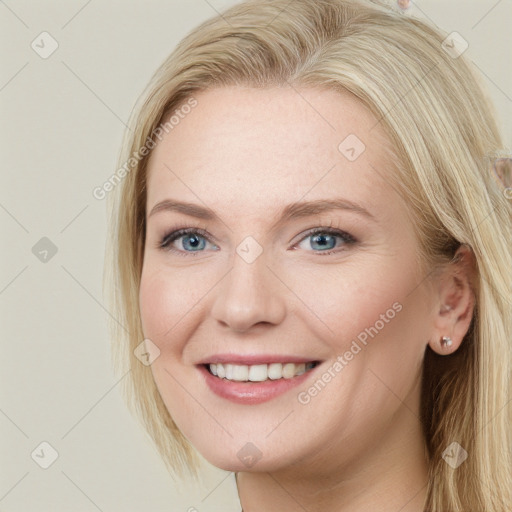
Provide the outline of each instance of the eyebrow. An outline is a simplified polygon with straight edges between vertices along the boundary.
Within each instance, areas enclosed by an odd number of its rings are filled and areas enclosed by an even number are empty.
[[[358,204],[343,198],[334,198],[303,202],[295,202],[288,205],[282,210],[277,220],[276,225],[292,219],[300,218],[338,209],[354,212],[376,222],[376,218],[366,209]],[[222,222],[219,216],[210,208],[191,203],[166,199],[156,204],[149,213],[148,218],[159,212],[166,211],[172,212],[173,211],[182,213],[199,219]]]

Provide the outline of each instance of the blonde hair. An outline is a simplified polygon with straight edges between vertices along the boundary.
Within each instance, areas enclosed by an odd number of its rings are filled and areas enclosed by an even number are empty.
[[[109,197],[110,227],[104,279],[112,316],[113,364],[123,379],[127,404],[140,418],[171,473],[197,475],[198,455],[173,422],[153,381],[151,370],[134,356],[134,350],[143,340],[138,301],[145,238],[146,174],[149,154],[141,155],[140,149],[146,146],[173,112],[200,91],[221,86],[281,87],[320,87],[353,93],[374,114],[391,141],[395,185],[408,202],[420,242],[419,262],[426,273],[449,263],[460,243],[471,247],[478,265],[475,286],[476,307],[470,328],[459,350],[448,356],[438,356],[428,347],[425,352],[421,412],[430,463],[426,510],[431,512],[512,511],[511,403],[512,316],[511,312],[512,226],[511,206],[493,169],[494,159],[505,154],[490,102],[464,57],[446,51],[445,36],[425,23],[379,3],[362,0],[295,0],[288,10],[289,0],[248,0],[203,23],[183,39],[156,72],[134,110],[119,160],[126,172]],[[443,451],[455,441],[468,452],[468,459],[455,470],[442,460]]]

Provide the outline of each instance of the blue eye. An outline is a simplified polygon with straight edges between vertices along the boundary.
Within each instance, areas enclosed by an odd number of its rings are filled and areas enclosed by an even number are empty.
[[[184,256],[205,251],[209,242],[214,248],[219,249],[209,239],[206,231],[196,228],[185,228],[167,234],[158,244],[158,248],[174,252]],[[356,239],[350,234],[340,230],[329,228],[315,228],[299,241],[299,245],[309,239],[309,245],[315,253],[326,255],[343,250],[339,247],[356,243]],[[173,247],[174,242],[181,241],[181,248]]]
[[[310,232],[300,241],[299,245],[308,239],[310,247],[316,252],[326,255],[338,251],[333,251],[337,246],[337,241],[341,240],[340,245],[352,244],[356,242],[355,238],[350,234],[340,230],[328,228],[316,228]]]
[[[202,252],[206,245],[205,242],[209,242],[203,230],[195,228],[188,228],[186,229],[180,229],[169,234],[164,237],[159,244],[160,248],[165,249],[182,254],[189,252]],[[172,243],[181,239],[182,249],[177,249],[171,246]]]

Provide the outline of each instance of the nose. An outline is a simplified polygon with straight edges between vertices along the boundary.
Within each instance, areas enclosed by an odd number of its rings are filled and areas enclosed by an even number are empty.
[[[286,311],[284,294],[286,290],[271,270],[267,267],[263,254],[250,264],[235,253],[232,268],[216,288],[216,294],[212,308],[211,314],[221,325],[237,332],[244,332],[256,325],[272,324],[276,325],[283,321]]]

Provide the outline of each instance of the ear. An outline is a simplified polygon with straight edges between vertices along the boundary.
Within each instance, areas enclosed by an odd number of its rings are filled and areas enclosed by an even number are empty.
[[[450,263],[443,269],[436,284],[438,295],[435,305],[433,333],[428,345],[436,352],[443,355],[450,354],[458,349],[470,326],[475,306],[474,284],[477,270],[475,257],[469,246],[461,245]]]

